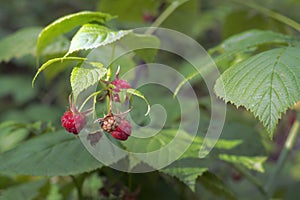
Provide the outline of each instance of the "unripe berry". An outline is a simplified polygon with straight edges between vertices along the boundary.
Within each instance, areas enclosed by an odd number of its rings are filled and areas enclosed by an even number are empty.
[[[112,81],[112,83],[115,87],[113,91],[116,92],[120,92],[120,89],[127,89],[131,88],[131,86],[126,80],[122,79],[114,79],[116,80]]]
[[[114,79],[116,80],[112,81],[112,84],[116,87],[113,90],[114,93],[117,93],[121,91],[121,89],[130,89],[131,87],[131,86],[126,80],[122,79]],[[120,102],[120,99],[118,94],[115,94],[113,95],[114,101],[119,102]]]
[[[62,126],[69,132],[77,135],[84,127],[86,125],[87,121],[87,119],[86,115],[78,112],[73,112],[70,110],[66,112],[65,112],[61,119]]]

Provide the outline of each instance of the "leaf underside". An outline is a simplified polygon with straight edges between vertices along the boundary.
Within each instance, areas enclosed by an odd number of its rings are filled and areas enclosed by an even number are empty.
[[[36,79],[40,73],[49,67],[54,65],[58,63],[69,62],[73,63],[74,62],[78,62],[86,60],[84,59],[86,58],[76,57],[63,57],[61,58],[56,58],[49,60],[40,67],[34,77],[32,81],[32,86],[33,86]]]
[[[288,47],[284,48],[278,48],[263,52],[252,57],[242,62],[238,63],[226,70],[216,82],[215,89],[216,94],[226,102],[230,102],[238,107],[243,106],[254,114],[263,124],[267,130],[271,139],[282,113],[284,113],[288,108],[293,106],[300,98],[300,68],[299,64],[300,58],[300,49],[293,47]]]

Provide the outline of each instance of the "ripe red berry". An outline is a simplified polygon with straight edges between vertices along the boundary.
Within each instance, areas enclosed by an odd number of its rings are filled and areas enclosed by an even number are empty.
[[[131,86],[126,80],[122,79],[114,79],[116,80],[112,81],[112,84],[116,87],[113,90],[114,93],[117,93],[121,91],[121,89],[130,89],[131,87]],[[120,102],[120,99],[118,94],[115,94],[113,95],[114,101],[119,102]]]
[[[109,133],[115,138],[119,140],[127,140],[127,139],[131,134],[131,125],[129,121],[118,115],[113,115],[112,113],[95,121],[100,122],[101,126],[103,130]]]
[[[131,124],[126,119],[122,119],[116,129],[117,130],[115,130],[109,133],[113,136],[113,137],[119,140],[123,140],[123,141],[128,139],[128,138],[131,134]]]
[[[61,119],[62,125],[68,132],[72,133],[77,135],[84,127],[85,126],[87,122],[87,118],[86,115],[78,112],[73,112],[70,110],[66,112],[65,112]]]

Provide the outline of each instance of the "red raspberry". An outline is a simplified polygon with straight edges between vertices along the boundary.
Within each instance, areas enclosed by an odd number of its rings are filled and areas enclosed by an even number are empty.
[[[87,118],[86,115],[78,112],[73,112],[70,110],[66,112],[65,112],[61,119],[62,125],[68,132],[72,133],[77,135],[84,127],[85,126],[87,122]]]
[[[131,134],[131,124],[126,119],[122,119],[116,129],[116,130],[110,132],[111,135],[115,138],[119,140],[123,140],[123,141],[128,139],[128,138]]]
[[[95,121],[100,123],[103,130],[109,133],[115,138],[119,140],[126,140],[131,134],[131,125],[129,121],[118,115],[113,115],[112,113],[102,118],[101,118]]]
[[[121,89],[130,89],[131,87],[131,86],[126,80],[122,79],[114,79],[116,80],[112,81],[112,84],[116,87],[113,90],[113,92],[117,93],[121,91]],[[120,102],[120,99],[118,94],[114,94],[113,97],[114,97],[114,101],[119,102]]]

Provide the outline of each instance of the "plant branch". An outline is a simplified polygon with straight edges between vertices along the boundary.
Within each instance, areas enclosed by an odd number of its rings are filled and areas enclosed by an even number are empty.
[[[230,0],[236,3],[241,4],[256,10],[263,14],[268,16],[276,20],[288,25],[289,26],[300,32],[300,24],[297,22],[279,13],[266,8],[254,3],[249,2],[245,1],[235,0]]]
[[[258,190],[264,195],[266,195],[266,192],[261,182],[246,170],[242,167],[240,165],[234,164],[234,168],[247,178],[247,180],[257,187]]]
[[[79,200],[83,200],[82,190],[81,186],[73,175],[69,176],[71,177],[74,184],[76,188],[78,194],[78,198]]]
[[[269,197],[273,194],[275,180],[277,179],[279,174],[285,163],[285,162],[293,148],[294,145],[296,141],[296,139],[299,133],[299,129],[300,125],[299,120],[295,121],[289,132],[288,137],[285,142],[284,146],[281,152],[278,160],[276,164],[275,168],[271,173],[267,182],[265,186],[265,192],[266,190]]]
[[[177,1],[173,1],[159,17],[155,20],[151,26],[145,33],[146,34],[153,34],[158,27],[166,20],[173,11],[181,5],[190,0],[175,0]]]

